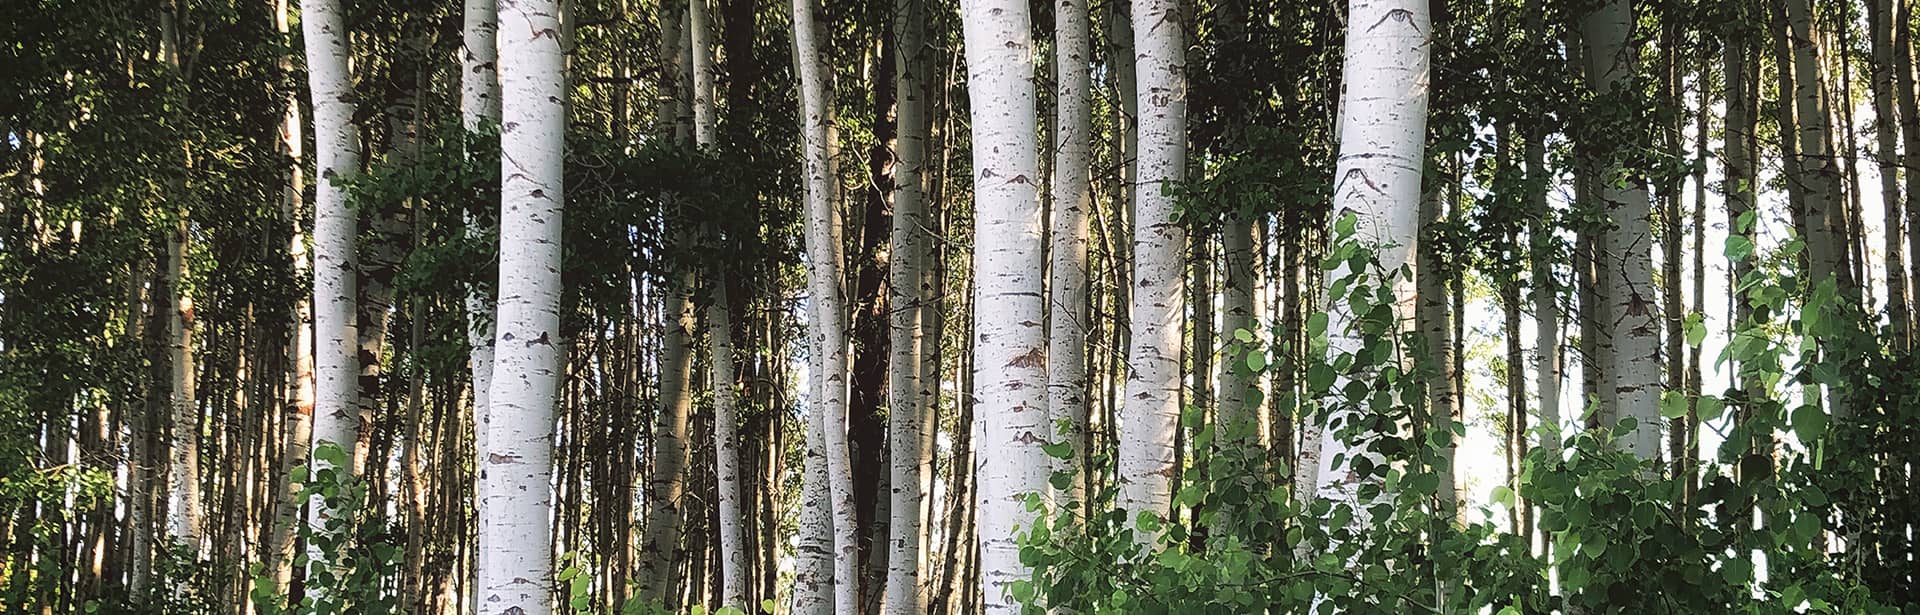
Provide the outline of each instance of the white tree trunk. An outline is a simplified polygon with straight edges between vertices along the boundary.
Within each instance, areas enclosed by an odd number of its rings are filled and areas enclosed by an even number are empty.
[[[1051,177],[1052,213],[1049,258],[1049,283],[1051,298],[1048,307],[1047,391],[1050,418],[1047,440],[1063,440],[1073,447],[1071,459],[1054,459],[1051,472],[1067,472],[1074,476],[1066,488],[1057,492],[1061,504],[1084,499],[1082,480],[1088,412],[1087,332],[1090,323],[1088,277],[1091,152],[1090,8],[1085,0],[1057,0],[1056,5],[1055,72],[1056,76],[1055,163]]]
[[[1808,0],[1786,0],[1784,6],[1791,32],[1794,114],[1796,123],[1800,177],[1788,180],[1800,182],[1804,191],[1803,206],[1806,223],[1806,247],[1811,283],[1816,285],[1831,277],[1840,277],[1842,297],[1846,295],[1846,271],[1843,248],[1838,168],[1829,150],[1828,120],[1829,108],[1820,79],[1820,66]],[[1632,74],[1629,68],[1606,74],[1609,79],[1624,79]],[[1605,11],[1596,11],[1590,22]],[[1588,45],[1591,49],[1598,43],[1589,40]]]
[[[274,520],[265,557],[274,577],[276,595],[287,596],[291,581],[295,530],[303,505],[297,500],[298,486],[285,474],[308,458],[312,433],[315,398],[313,352],[313,311],[311,297],[294,298],[292,331],[286,359],[289,370],[286,391],[281,458],[278,464],[282,489],[275,496]],[[281,215],[291,229],[287,250],[293,279],[306,279],[311,273],[311,262],[301,216],[304,203],[304,145],[302,121],[297,94],[288,93],[284,101],[284,113],[278,148],[289,159]],[[287,1],[275,2],[275,29],[283,38],[290,33]],[[280,61],[280,71],[292,74],[292,58],[290,53]]]
[[[691,46],[690,53],[694,131],[695,142],[702,148],[713,147],[716,143],[717,122],[714,105],[714,95],[715,83],[713,70],[712,35],[709,12],[706,0],[688,0],[688,34]]]
[[[846,426],[848,369],[845,303],[842,285],[841,241],[835,209],[835,175],[831,172],[829,151],[833,137],[827,86],[830,74],[822,56],[818,19],[819,7],[811,0],[794,0],[794,41],[802,102],[806,208],[805,227],[812,332],[820,358],[816,372],[818,396],[809,403],[823,416],[821,440],[824,446],[833,519],[834,613],[858,613],[858,536]]]
[[[1257,334],[1254,314],[1256,302],[1255,264],[1260,255],[1255,249],[1253,221],[1248,215],[1230,214],[1222,229],[1221,241],[1225,272],[1222,306],[1221,332],[1232,339],[1240,329]],[[1224,445],[1240,446],[1257,444],[1257,415],[1248,403],[1256,385],[1252,372],[1244,368],[1245,352],[1234,352],[1220,362],[1217,421]],[[1246,428],[1247,437],[1238,441],[1227,438],[1229,431]]]
[[[1397,271],[1417,254],[1418,221],[1424,153],[1429,73],[1430,18],[1427,0],[1350,0],[1342,74],[1345,87],[1339,112],[1341,136],[1335,178],[1333,209],[1336,221],[1349,214],[1356,218],[1355,238],[1380,245],[1378,259],[1384,271]],[[1353,526],[1365,526],[1365,508],[1357,505],[1357,487],[1372,476],[1360,476],[1349,470],[1356,455],[1362,454],[1368,434],[1360,434],[1352,443],[1342,439],[1333,426],[1344,428],[1360,415],[1339,392],[1350,376],[1341,375],[1334,382],[1335,395],[1324,400],[1323,421],[1313,420],[1321,438],[1314,487],[1318,497],[1356,505]],[[1357,329],[1359,319],[1336,298],[1329,297],[1327,334],[1329,356],[1360,352],[1363,340]],[[1394,316],[1403,326],[1413,318],[1416,296],[1413,279],[1396,279]],[[1327,283],[1356,274],[1343,262],[1328,273]]]
[[[831,615],[835,612],[831,593],[834,585],[833,544],[833,519],[823,431],[824,416],[810,403],[806,424],[803,487],[798,522],[792,610],[793,615]],[[817,399],[819,394],[818,378],[811,378],[809,400]],[[811,370],[817,373],[820,363],[816,345]]]
[[[1605,269],[1599,304],[1600,322],[1612,330],[1610,353],[1606,344],[1599,360],[1604,363],[1603,397],[1612,396],[1618,416],[1602,418],[1602,428],[1611,427],[1619,418],[1634,417],[1639,425],[1623,443],[1641,459],[1658,459],[1661,439],[1658,406],[1662,384],[1659,356],[1660,326],[1653,306],[1656,288],[1652,282],[1650,202],[1643,180],[1630,177],[1627,182],[1603,181],[1599,195],[1614,226],[1605,234],[1603,260],[1611,265]],[[1588,64],[1588,77],[1597,89],[1631,87],[1636,55],[1634,46],[1628,44],[1633,15],[1628,0],[1611,0],[1584,16],[1580,22]],[[1602,169],[1599,177],[1614,177],[1613,169]]]
[[[925,272],[932,248],[924,183],[929,127],[926,99],[925,31],[927,16],[925,0],[896,0],[895,5],[895,87],[897,135],[889,277],[890,332],[889,389],[890,528],[883,610],[887,615],[918,615],[928,608],[921,572],[925,570],[923,510],[932,479],[932,450],[925,445],[930,429],[937,429],[922,392],[928,383],[922,381],[928,349],[937,352],[937,339],[927,337]]]
[[[1174,444],[1180,413],[1182,326],[1186,300],[1184,265],[1187,238],[1185,228],[1174,219],[1177,204],[1168,191],[1184,178],[1186,155],[1186,102],[1185,45],[1179,0],[1134,0],[1132,7],[1138,113],[1136,165],[1134,259],[1130,313],[1131,335],[1124,403],[1118,418],[1118,507],[1125,511],[1129,525],[1144,512],[1166,517],[1171,505],[1172,481],[1176,475]],[[1154,541],[1156,537],[1143,534],[1137,537],[1142,542]]]
[[[662,290],[666,294],[664,314],[668,321],[661,336],[660,365],[660,409],[654,432],[652,473],[646,492],[646,518],[635,577],[639,597],[646,603],[658,603],[668,598],[678,585],[673,576],[675,557],[680,541],[682,499],[685,487],[685,473],[689,452],[688,424],[691,405],[690,395],[693,347],[694,312],[685,290],[691,285],[690,276],[676,271],[670,274]]]
[[[331,444],[351,452],[359,432],[357,405],[358,384],[356,310],[357,293],[356,214],[349,208],[343,182],[358,172],[360,152],[356,129],[352,122],[354,110],[349,62],[349,36],[339,0],[310,0],[303,4],[301,17],[313,111],[316,169],[314,217],[314,300],[315,403],[312,436],[314,447]],[[316,531],[324,530],[332,513],[315,496],[307,520]],[[325,566],[324,557],[314,545],[308,545],[309,567]],[[332,467],[331,463],[315,457],[313,471]]]
[[[721,606],[746,609],[747,559],[739,479],[739,449],[735,434],[738,419],[735,386],[735,353],[726,275],[716,270],[709,282],[712,287],[706,308],[711,355],[710,362],[713,388],[715,471],[718,504],[719,554],[722,581]],[[694,130],[696,144],[704,150],[717,147],[717,117],[714,107],[714,88],[712,36],[706,0],[689,0],[688,21],[693,92]]]
[[[196,401],[193,337],[193,302],[184,287],[188,269],[186,253],[189,238],[189,214],[183,203],[174,207],[172,225],[167,237],[168,262],[163,275],[167,292],[168,354],[170,394],[169,404],[170,440],[168,444],[168,536],[171,541],[187,545],[197,557],[199,550],[198,524],[200,500],[198,476],[198,450],[199,420]],[[178,29],[173,10],[161,13],[162,59],[176,77],[182,76],[182,63]],[[184,183],[173,181],[171,198],[184,198]]]
[[[479,546],[476,563],[479,612],[488,615],[545,615],[552,611],[552,452],[554,429],[553,411],[563,371],[559,322],[565,116],[565,63],[560,4],[557,0],[505,0],[501,1],[500,72],[502,89],[500,279],[497,305],[495,373],[490,398],[487,450],[480,453],[478,496]]]
[[[1028,527],[1034,514],[1025,508],[1023,494],[1045,492],[1050,465],[1043,447],[1052,432],[1047,406],[1043,244],[1030,23],[1025,0],[966,0],[962,7],[973,142],[975,208],[974,231],[975,304],[974,365],[978,456],[975,465],[982,604],[986,614],[1019,613],[1021,606],[1010,596],[1009,585],[1030,575],[1020,559],[1016,531]]]
[[[200,419],[198,414],[193,342],[194,312],[192,299],[184,287],[187,271],[186,254],[189,223],[185,207],[177,209],[173,228],[169,234],[167,275],[171,304],[167,314],[169,340],[171,440],[169,447],[168,495],[169,499],[168,535],[171,540],[188,546],[192,553],[199,553],[200,493],[198,475]]]
[[[471,133],[486,125],[498,125],[500,117],[499,86],[497,68],[496,39],[498,27],[495,0],[465,0],[464,15],[460,109],[463,128]],[[487,451],[485,428],[489,422],[486,415],[489,409],[494,350],[494,300],[488,288],[475,284],[469,287],[465,301],[472,381],[475,435],[475,451]],[[466,233],[470,240],[483,236],[486,231],[471,220],[466,220]]]

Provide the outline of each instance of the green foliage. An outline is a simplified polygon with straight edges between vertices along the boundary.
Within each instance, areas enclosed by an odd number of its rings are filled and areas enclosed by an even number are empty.
[[[1332,308],[1356,314],[1349,332],[1329,331],[1325,312],[1307,319],[1314,346],[1306,372],[1323,421],[1357,453],[1333,465],[1359,479],[1353,493],[1296,498],[1288,469],[1232,437],[1249,426],[1228,426],[1226,439],[1204,426],[1193,438],[1195,461],[1177,480],[1175,508],[1188,516],[1125,518],[1115,511],[1084,518],[1077,503],[1031,502],[1047,512],[1021,535],[1023,561],[1034,575],[1009,589],[1033,613],[1055,606],[1086,613],[1278,612],[1408,613],[1543,612],[1559,609],[1596,613],[1893,613],[1920,607],[1909,584],[1911,542],[1902,533],[1915,522],[1916,497],[1897,468],[1913,467],[1920,433],[1920,385],[1909,355],[1887,356],[1859,323],[1862,316],[1826,284],[1795,291],[1800,281],[1770,266],[1739,282],[1740,295],[1756,304],[1755,316],[1737,324],[1721,361],[1734,363],[1741,387],[1692,399],[1677,391],[1662,398],[1663,414],[1684,414],[1691,404],[1703,423],[1731,426],[1715,458],[1696,473],[1675,472],[1621,449],[1614,440],[1640,427],[1632,419],[1566,436],[1542,427],[1535,435],[1562,441],[1560,447],[1534,447],[1522,463],[1518,493],[1502,485],[1491,496],[1496,507],[1532,507],[1546,541],[1542,553],[1487,522],[1462,523],[1438,496],[1445,451],[1463,430],[1424,430],[1412,414],[1420,388],[1400,367],[1425,360],[1413,336],[1400,334],[1389,310],[1392,282],[1406,272],[1380,270],[1374,248],[1354,240],[1351,219],[1338,222],[1326,267],[1350,272],[1330,285]],[[1826,391],[1845,416],[1832,416],[1811,398],[1789,404],[1781,383]],[[1356,350],[1328,352],[1328,334],[1353,336]],[[1095,510],[1109,510],[1114,489],[1094,494]],[[1258,344],[1254,332],[1235,332],[1241,343]],[[1798,311],[1785,309],[1794,296],[1804,297]]]
[[[345,469],[352,465],[345,451],[335,443],[323,443],[313,450],[315,465],[296,467],[291,478],[300,488],[296,500],[310,502],[310,514],[320,518],[317,524],[301,524],[297,535],[308,549],[294,558],[294,567],[305,570],[304,596],[296,603],[288,603],[290,597],[276,594],[271,571],[256,569],[252,597],[257,608],[266,615],[322,615],[397,612],[403,602],[394,585],[394,574],[403,556],[403,549],[395,542],[380,507],[368,502],[368,484]]]

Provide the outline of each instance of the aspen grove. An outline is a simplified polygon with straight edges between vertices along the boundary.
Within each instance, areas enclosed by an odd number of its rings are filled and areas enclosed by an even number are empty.
[[[1920,87],[1912,0],[0,0],[0,615],[731,615],[1920,613]]]

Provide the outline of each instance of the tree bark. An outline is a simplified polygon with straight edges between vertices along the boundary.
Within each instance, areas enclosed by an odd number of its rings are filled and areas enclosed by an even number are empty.
[[[315,394],[313,352],[313,303],[309,296],[296,297],[291,312],[293,318],[286,358],[288,368],[281,455],[275,472],[280,489],[275,495],[273,526],[270,531],[265,559],[274,579],[275,596],[289,596],[296,530],[302,506],[297,499],[298,485],[289,479],[291,470],[307,460],[312,435]],[[301,223],[304,204],[303,141],[299,102],[290,92],[284,102],[284,116],[280,128],[278,150],[289,162],[281,206],[281,216],[290,228],[287,252],[294,279],[306,279],[312,272],[305,234]],[[282,38],[290,35],[287,0],[275,0],[275,28]],[[281,60],[280,70],[292,73],[292,62],[289,56]]]
[[[561,8],[557,0],[501,0],[500,70],[502,95],[500,281],[497,305],[495,376],[491,389],[487,450],[482,452],[477,498],[479,503],[478,608],[485,615],[544,615],[552,611],[552,546],[548,526],[554,503],[551,486],[555,402],[564,373],[560,318],[566,71]]]
[[[1895,113],[1895,29],[1909,30],[1907,22],[1895,22],[1894,0],[1870,0],[1870,14],[1872,70],[1871,83],[1874,110],[1875,156],[1879,168],[1881,201],[1883,208],[1885,260],[1887,283],[1887,306],[1892,344],[1896,349],[1911,345],[1911,298],[1905,259],[1906,223],[1900,183],[1902,170],[1898,147],[1898,134],[1902,121]]]
[[[1179,0],[1137,0],[1131,9],[1136,87],[1131,93],[1138,108],[1134,198],[1135,222],[1127,382],[1118,423],[1117,467],[1119,487],[1116,504],[1129,524],[1147,513],[1163,516],[1170,510],[1173,480],[1177,475],[1174,444],[1180,416],[1182,324],[1186,303],[1184,265],[1187,238],[1184,226],[1174,219],[1176,204],[1170,190],[1186,177],[1186,108],[1185,45]],[[1134,536],[1141,545],[1150,545],[1158,538],[1146,532]]]
[[[976,281],[973,344],[975,387],[973,426],[980,454],[975,466],[980,595],[984,614],[1020,613],[1021,606],[1010,593],[1013,582],[1029,577],[1015,537],[1016,528],[1029,528],[1034,517],[1018,494],[1045,492],[1051,463],[1042,446],[1052,433],[1047,408],[1046,308],[1043,298],[1044,251],[1036,129],[1036,93],[1033,81],[1031,26],[1027,3],[1021,0],[967,0],[962,6],[972,128],[975,207],[973,263]]]
[[[358,173],[360,148],[353,121],[354,107],[350,66],[350,37],[339,0],[311,0],[302,6],[302,24],[314,118],[316,168],[319,181],[315,186],[314,263],[315,410],[312,434],[314,447],[335,445],[350,453],[358,440],[359,424],[356,401],[358,385],[356,310],[357,291],[356,216],[348,204],[344,183]],[[317,531],[324,531],[332,514],[316,495],[309,511],[309,525]],[[310,566],[326,566],[318,547],[308,546]],[[333,467],[329,461],[314,457],[314,471]]]
[[[891,469],[889,553],[883,607],[887,615],[916,615],[926,610],[923,508],[932,486],[932,450],[927,440],[937,428],[925,390],[938,383],[925,381],[929,351],[939,353],[938,339],[928,337],[927,280],[932,242],[925,187],[928,136],[926,36],[927,10],[925,0],[896,0],[894,6],[896,131],[892,228],[890,235],[889,302],[890,310],[888,443]]]
[[[1653,307],[1650,204],[1643,178],[1628,176],[1625,181],[1603,181],[1597,195],[1613,227],[1605,235],[1601,257],[1608,265],[1603,273],[1598,309],[1601,324],[1616,332],[1600,350],[1606,376],[1602,384],[1602,397],[1613,400],[1614,417],[1604,414],[1610,405],[1602,404],[1601,427],[1610,429],[1619,419],[1634,418],[1638,425],[1622,444],[1642,459],[1658,459],[1661,441],[1657,407],[1661,389],[1659,346],[1660,327]],[[1582,17],[1580,25],[1591,84],[1621,95],[1631,90],[1637,47],[1628,44],[1633,19],[1628,0],[1609,0]],[[1612,178],[1619,174],[1621,145],[1598,145],[1599,178]]]
[[[1396,271],[1417,255],[1419,205],[1421,197],[1429,71],[1430,14],[1426,0],[1350,0],[1342,80],[1347,86],[1339,108],[1340,152],[1334,177],[1333,208],[1336,223],[1347,215],[1355,217],[1354,239],[1388,245],[1376,255],[1383,271]],[[1344,437],[1328,425],[1352,425],[1360,413],[1342,397],[1327,400],[1327,408],[1314,420],[1320,433],[1319,456],[1313,489],[1317,496],[1355,507],[1353,527],[1366,527],[1368,516],[1357,492],[1362,482],[1376,480],[1351,469],[1371,434],[1357,433]],[[1329,292],[1327,335],[1329,357],[1361,352],[1360,319]],[[1414,316],[1415,294],[1410,280],[1394,281],[1396,322],[1408,321]],[[1337,280],[1371,272],[1354,271],[1344,262],[1326,273],[1329,291]],[[1349,375],[1336,376],[1332,391],[1338,392]]]
[[[1055,4],[1055,47],[1056,109],[1054,141],[1056,156],[1050,187],[1052,200],[1049,242],[1049,282],[1047,370],[1048,407],[1051,420],[1046,439],[1063,441],[1072,448],[1068,459],[1055,459],[1051,472],[1071,475],[1066,488],[1055,491],[1059,506],[1082,500],[1088,417],[1088,394],[1087,339],[1091,328],[1088,280],[1091,149],[1090,6],[1083,0],[1058,0]]]
[[[833,520],[833,613],[856,613],[858,608],[858,531],[846,426],[848,361],[840,231],[835,210],[835,178],[830,164],[834,132],[827,84],[831,76],[824,58],[818,19],[819,9],[812,0],[794,0],[794,37],[802,103],[806,207],[805,242],[810,265],[809,276],[811,332],[820,363],[811,376],[818,380],[809,411],[822,414],[821,442],[825,450],[827,475]]]

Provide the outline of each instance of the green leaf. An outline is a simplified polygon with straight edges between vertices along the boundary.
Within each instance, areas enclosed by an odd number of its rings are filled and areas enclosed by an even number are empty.
[[[1698,348],[1706,338],[1707,331],[1701,314],[1697,313],[1687,315],[1685,327],[1686,341],[1689,346]]]
[[[1247,354],[1246,361],[1246,365],[1249,370],[1255,372],[1261,372],[1267,367],[1268,363],[1267,353],[1259,350],[1250,350]]]
[[[1513,508],[1515,504],[1515,495],[1511,488],[1505,485],[1499,485],[1492,490],[1491,497],[1492,502],[1508,508]]]
[[[1746,260],[1752,255],[1754,248],[1753,243],[1745,237],[1738,235],[1730,235],[1726,241],[1724,253],[1730,260],[1738,262]]]
[[[1314,312],[1308,316],[1306,323],[1306,332],[1309,337],[1319,337],[1326,333],[1329,320],[1327,312]]]
[[[1063,460],[1067,460],[1073,457],[1073,447],[1071,443],[1063,442],[1044,442],[1041,446],[1044,452],[1050,457]]]
[[[1011,595],[1018,601],[1022,603],[1029,603],[1035,595],[1035,588],[1030,580],[1021,579],[1013,582],[1011,586]]]
[[[1816,405],[1803,405],[1792,412],[1791,419],[1792,429],[1803,444],[1810,445],[1823,437],[1826,433],[1828,416]]]
[[[1233,334],[1235,339],[1243,343],[1250,343],[1254,341],[1254,337],[1253,333],[1246,329],[1242,328],[1237,328]]]
[[[1667,419],[1678,419],[1686,415],[1688,406],[1686,396],[1680,392],[1672,391],[1662,392],[1660,403],[1660,414]]]

